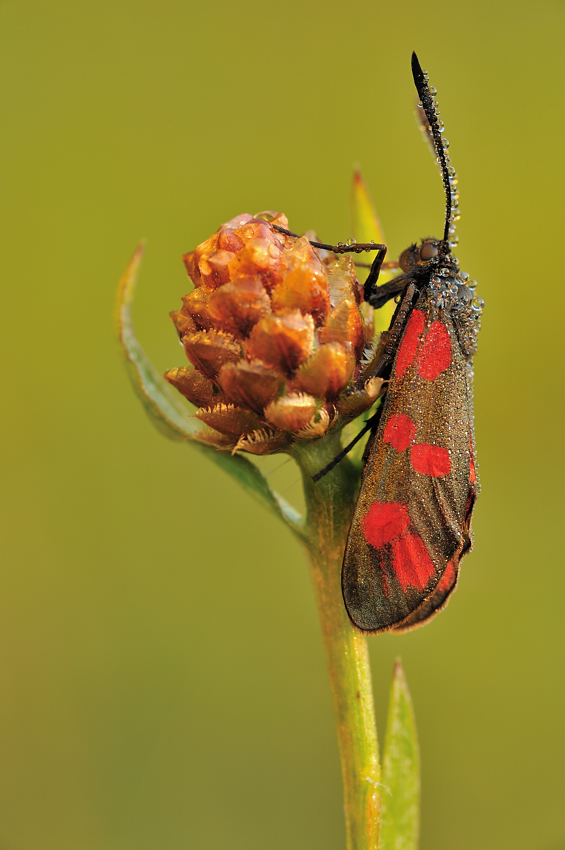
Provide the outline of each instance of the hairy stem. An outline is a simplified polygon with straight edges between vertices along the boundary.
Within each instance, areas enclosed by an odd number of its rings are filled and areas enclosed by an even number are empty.
[[[354,629],[347,615],[341,594],[341,568],[345,543],[354,505],[355,475],[347,458],[317,483],[312,482],[312,476],[326,465],[338,453],[340,436],[338,432],[332,440],[331,434],[323,439],[298,447],[294,454],[302,470],[307,511],[308,549],[311,565],[311,574],[321,625],[330,679],[342,769],[347,845],[347,850],[377,850],[380,801],[380,769],[370,669],[366,638]]]

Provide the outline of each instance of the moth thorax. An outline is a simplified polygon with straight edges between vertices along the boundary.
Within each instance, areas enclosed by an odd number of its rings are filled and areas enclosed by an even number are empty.
[[[477,350],[477,336],[480,329],[480,321],[484,305],[484,301],[475,294],[476,281],[470,280],[467,273],[454,273],[454,269],[440,268],[430,277],[429,290],[432,302],[438,309],[450,312],[462,353],[469,360]]]

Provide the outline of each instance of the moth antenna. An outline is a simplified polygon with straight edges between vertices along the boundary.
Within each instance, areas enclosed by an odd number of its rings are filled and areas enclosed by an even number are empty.
[[[458,204],[459,198],[457,187],[458,180],[456,172],[451,164],[448,152],[449,142],[442,137],[443,123],[439,117],[439,112],[435,98],[436,89],[429,86],[429,79],[427,73],[422,70],[417,55],[413,51],[411,64],[415,85],[420,99],[421,109],[425,117],[423,124],[423,130],[433,146],[441,172],[446,199],[445,221],[443,241],[453,248],[457,242],[455,235],[455,223],[460,217]]]

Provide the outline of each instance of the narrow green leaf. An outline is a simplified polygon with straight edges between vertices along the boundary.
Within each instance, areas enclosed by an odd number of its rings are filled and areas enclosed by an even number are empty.
[[[373,241],[386,244],[382,227],[377,215],[367,186],[358,167],[354,171],[351,195],[351,212],[352,234],[358,242],[368,242]]]
[[[136,339],[133,327],[131,312],[144,246],[143,241],[137,248],[120,281],[117,298],[116,313],[118,335],[131,384],[151,420],[160,432],[171,439],[183,441],[194,437],[197,426],[177,391],[172,388],[156,370]]]
[[[417,850],[419,830],[420,784],[419,750],[413,709],[407,684],[400,661],[398,658],[395,667],[390,697],[383,763],[383,786],[381,817],[381,837],[380,850]]]
[[[271,489],[265,477],[256,465],[241,455],[232,455],[230,451],[222,451],[197,437],[201,424],[190,415],[189,410],[179,394],[157,371],[145,353],[135,336],[131,313],[138,275],[145,243],[140,243],[120,281],[118,292],[116,309],[117,331],[132,387],[153,423],[161,433],[173,440],[189,442],[232,476],[255,498],[272,510],[303,541],[307,540],[300,514],[281,496]]]
[[[386,244],[384,233],[375,209],[367,186],[358,167],[357,167],[354,171],[351,194],[351,212],[352,234],[358,242],[368,242],[372,240],[381,244]],[[395,305],[392,299],[375,313],[375,332],[381,332],[388,329]],[[379,277],[379,284],[385,283],[396,275],[395,271],[383,267]],[[369,258],[369,254],[364,254],[363,258]],[[386,260],[392,260],[387,255]],[[367,263],[367,259],[362,260]]]

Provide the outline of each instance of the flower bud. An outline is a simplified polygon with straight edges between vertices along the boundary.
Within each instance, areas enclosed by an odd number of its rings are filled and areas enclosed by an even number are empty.
[[[266,365],[278,369],[282,374],[291,375],[294,371],[308,356],[312,350],[314,338],[314,322],[310,315],[303,316],[299,309],[279,316],[271,315],[263,319],[253,328],[246,346],[246,353],[250,358],[259,360]]]
[[[298,431],[306,427],[311,421],[316,410],[316,399],[311,396],[304,394],[294,394],[294,393],[280,398],[272,403],[266,408],[265,413],[266,417],[270,424],[283,431]]]
[[[264,408],[283,392],[286,383],[280,372],[267,368],[258,362],[249,362],[241,359],[238,361],[225,364],[221,369],[218,375],[217,381],[227,397],[234,403],[262,414]]]
[[[164,375],[165,379],[184,395],[187,399],[197,407],[201,407],[205,408],[215,406],[219,403],[226,400],[215,384],[196,369],[190,369],[186,367],[178,367],[167,371]]]
[[[297,371],[293,382],[294,386],[319,398],[325,398],[333,400],[345,389],[351,379],[355,365],[355,360],[352,354],[348,352],[339,343],[330,343],[321,346],[303,363]]]
[[[223,224],[216,233],[183,258],[194,288],[183,300],[181,309],[171,314],[192,368],[180,367],[168,371],[164,377],[198,408],[194,415],[206,425],[200,437],[222,449],[262,454],[288,450],[294,440],[318,439],[330,428],[339,427],[369,407],[377,396],[383,381],[367,381],[370,360],[378,355],[365,350],[372,337],[372,312],[365,303],[352,258],[313,247],[308,238],[280,232],[273,225],[288,229],[286,216],[269,210],[254,217],[245,213]]]

